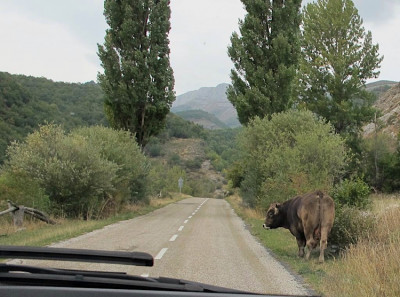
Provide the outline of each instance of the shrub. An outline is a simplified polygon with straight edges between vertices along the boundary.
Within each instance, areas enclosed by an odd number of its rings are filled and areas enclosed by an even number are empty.
[[[241,182],[241,193],[244,200],[249,206],[264,208],[274,201],[283,201],[297,194],[311,191],[316,189],[329,190],[332,186],[334,180],[340,177],[346,162],[347,155],[344,142],[339,135],[335,134],[332,126],[308,111],[299,111],[291,110],[286,112],[272,115],[271,119],[266,118],[262,119],[256,118],[245,128],[239,138],[239,145],[243,153],[241,163],[243,180]]]
[[[355,207],[361,209],[366,209],[371,204],[370,193],[370,188],[361,178],[357,177],[351,179],[347,179],[343,181],[339,184],[335,186],[331,194],[336,203],[336,204],[349,206],[350,207]]]
[[[162,150],[162,146],[160,142],[157,138],[152,138],[148,143],[145,148],[145,150],[149,156],[154,157],[162,156],[163,155]]]
[[[154,196],[161,194],[162,197],[166,197],[167,193],[174,193],[179,192],[178,181],[181,177],[184,181],[183,185],[182,192],[187,194],[191,193],[191,189],[187,182],[186,172],[179,166],[174,166],[170,168],[167,168],[159,162],[153,162],[150,171],[149,176],[149,180],[151,180],[151,194]]]
[[[8,148],[9,160],[7,164],[9,172],[17,172],[25,175],[31,179],[36,180],[49,197],[52,204],[53,211],[60,214],[61,212],[73,217],[80,216],[91,217],[99,206],[105,194],[113,191],[112,181],[116,176],[117,165],[103,159],[96,148],[90,147],[87,141],[82,137],[67,137],[61,127],[54,125],[47,125],[42,127],[37,131],[29,135],[23,143],[14,143]]]
[[[399,159],[399,151],[396,152],[400,138],[397,140],[388,134],[380,132],[373,137],[364,139],[363,142],[363,157],[361,165],[366,181],[377,190],[387,192],[392,192],[400,189]]]
[[[181,159],[179,155],[175,153],[173,153],[173,154],[169,156],[168,163],[170,166],[179,165],[181,161]]]
[[[149,165],[147,159],[142,153],[135,139],[129,132],[121,130],[117,131],[110,128],[99,126],[82,128],[73,131],[71,135],[79,135],[85,137],[91,147],[97,148],[102,158],[117,165],[116,178],[111,181],[115,191],[113,195],[114,204],[120,205],[126,202],[148,202],[147,177],[149,169]]]
[[[198,158],[187,160],[185,162],[185,167],[187,167],[189,169],[193,170],[200,169],[202,164],[202,159],[197,157]]]
[[[227,176],[231,183],[231,186],[234,188],[240,187],[242,182],[244,173],[243,164],[240,162],[237,161],[233,163],[227,171]]]
[[[357,243],[360,239],[365,238],[374,230],[376,220],[374,216],[370,213],[356,208],[345,205],[343,206],[336,206],[335,213],[335,221],[328,240],[329,244],[338,246],[341,250],[349,246],[349,245]]]
[[[5,201],[10,200],[18,205],[22,205],[40,210],[45,212],[49,212],[50,201],[44,190],[37,181],[29,177],[21,172],[16,172],[12,173],[8,172],[5,172],[0,175],[0,200]]]
[[[102,127],[81,128],[67,135],[60,126],[52,125],[46,125],[28,136],[23,143],[13,143],[8,150],[9,159],[4,167],[4,171],[11,175],[21,175],[32,181],[36,182],[50,200],[53,212],[64,216],[89,218],[98,216],[110,208],[117,209],[125,202],[145,201],[147,197],[146,192],[147,182],[146,178],[148,169],[146,159],[129,133]]]
[[[187,183],[189,187],[191,190],[190,195],[198,197],[211,197],[215,190],[215,185],[211,180],[204,178],[200,178],[198,179],[192,180],[188,180]]]

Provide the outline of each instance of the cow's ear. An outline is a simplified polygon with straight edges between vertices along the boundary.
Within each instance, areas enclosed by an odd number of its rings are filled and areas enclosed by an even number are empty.
[[[280,209],[282,205],[280,203],[276,203],[276,208]]]
[[[279,208],[280,204],[277,203],[274,208],[274,215],[277,215],[279,212]]]

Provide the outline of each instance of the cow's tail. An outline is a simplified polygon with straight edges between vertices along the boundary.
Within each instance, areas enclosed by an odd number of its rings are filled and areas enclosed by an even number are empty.
[[[324,198],[324,194],[322,191],[318,190],[316,193],[319,198],[318,201],[318,215],[319,213],[318,225],[314,232],[314,237],[316,240],[320,240],[321,238],[321,230],[323,215],[323,208],[321,207],[323,196]]]

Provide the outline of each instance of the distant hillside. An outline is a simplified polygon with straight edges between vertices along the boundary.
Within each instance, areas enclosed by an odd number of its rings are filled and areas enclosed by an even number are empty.
[[[5,151],[10,142],[16,140],[20,141],[28,134],[38,127],[38,125],[46,122],[60,124],[67,130],[80,126],[100,125],[107,125],[106,119],[103,110],[103,93],[99,85],[93,82],[83,83],[85,84],[54,82],[45,78],[37,78],[29,76],[19,75],[14,75],[4,72],[0,72],[0,165],[5,157]]]
[[[202,110],[188,110],[186,111],[176,112],[175,114],[181,117],[186,120],[202,126],[207,129],[213,130],[216,129],[222,129],[229,128],[229,126],[222,122],[214,115]]]
[[[228,84],[223,83],[215,87],[204,87],[197,90],[188,92],[178,96],[173,104],[171,111],[175,113],[191,110],[202,110],[215,116],[226,125],[231,128],[240,126],[237,116],[236,110],[227,98],[226,91]],[[205,119],[206,123],[209,120]]]
[[[382,80],[375,82],[366,84],[366,87],[367,91],[374,93],[377,97],[378,98],[382,95],[392,87],[398,83],[394,81],[383,80]]]
[[[387,133],[393,137],[396,138],[400,131],[400,83],[397,83],[382,95],[379,98],[374,105],[376,108],[382,112],[382,116],[378,120],[383,128],[381,129],[386,133]],[[371,135],[374,131],[374,124],[370,123],[364,127],[364,135],[367,136]]]

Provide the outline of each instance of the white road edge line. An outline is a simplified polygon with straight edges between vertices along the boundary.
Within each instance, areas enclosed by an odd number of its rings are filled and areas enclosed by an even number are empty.
[[[175,241],[178,236],[177,234],[176,234],[172,236],[169,241]]]
[[[154,259],[156,260],[160,260],[166,252],[168,249],[169,248],[162,248],[159,253],[158,253]]]
[[[145,277],[149,277],[149,273],[144,273],[140,276]]]
[[[184,227],[185,226],[180,226],[180,229],[179,227],[178,231],[182,231]]]

